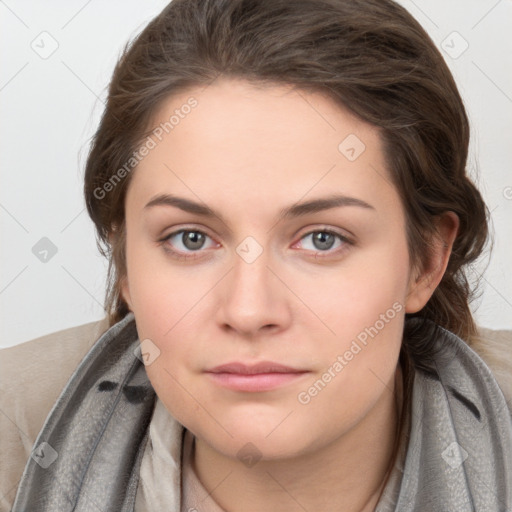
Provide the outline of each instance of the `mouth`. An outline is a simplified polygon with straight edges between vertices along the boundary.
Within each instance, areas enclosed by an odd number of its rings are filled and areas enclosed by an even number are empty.
[[[222,387],[237,391],[250,392],[260,392],[273,390],[295,381],[310,373],[308,370],[300,369],[282,365],[274,362],[262,362],[255,364],[246,364],[237,362],[233,362],[215,367],[205,372],[216,384]]]

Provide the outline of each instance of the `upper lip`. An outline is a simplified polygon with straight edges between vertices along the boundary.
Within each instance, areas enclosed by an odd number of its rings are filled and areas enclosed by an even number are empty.
[[[304,373],[306,370],[299,369],[283,365],[275,362],[268,361],[265,361],[254,364],[246,364],[239,362],[232,362],[214,367],[208,370],[209,373],[227,373],[251,375],[269,373]]]

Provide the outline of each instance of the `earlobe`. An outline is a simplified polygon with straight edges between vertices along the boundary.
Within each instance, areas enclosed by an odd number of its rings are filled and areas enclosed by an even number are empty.
[[[432,240],[432,247],[429,258],[421,273],[412,273],[409,284],[409,288],[405,306],[406,313],[415,313],[421,310],[425,306],[439,284],[446,270],[450,257],[459,226],[459,217],[453,212],[447,212],[436,219],[437,233]]]

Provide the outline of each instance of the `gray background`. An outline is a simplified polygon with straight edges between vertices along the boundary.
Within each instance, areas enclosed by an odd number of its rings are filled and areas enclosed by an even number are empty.
[[[1,182],[0,197],[0,347],[14,345],[44,334],[102,318],[106,264],[97,252],[93,228],[85,210],[82,195],[83,168],[89,141],[98,123],[113,67],[126,41],[134,36],[166,5],[166,1],[110,1],[88,0],[38,2],[34,1],[0,1],[2,64],[0,68],[0,178]],[[454,75],[466,104],[472,127],[470,169],[492,212],[495,247],[491,258],[484,258],[477,272],[483,272],[482,294],[473,304],[478,324],[494,328],[512,328],[512,174],[510,167],[512,160],[512,37],[512,2],[508,0],[400,0],[402,4],[418,19],[441,50]]]

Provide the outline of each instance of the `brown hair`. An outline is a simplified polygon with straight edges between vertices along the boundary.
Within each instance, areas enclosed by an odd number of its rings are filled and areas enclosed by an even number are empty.
[[[441,326],[466,339],[475,334],[475,326],[469,306],[471,291],[464,268],[483,251],[487,236],[487,209],[479,193],[465,173],[470,130],[464,106],[452,76],[440,53],[425,31],[406,10],[390,0],[173,0],[125,49],[115,69],[101,123],[93,139],[85,170],[85,194],[88,211],[97,229],[99,248],[110,261],[106,307],[112,325],[129,311],[120,294],[120,280],[126,275],[125,248],[124,200],[131,176],[130,172],[119,173],[146,135],[150,121],[163,100],[190,87],[208,83],[220,76],[239,78],[259,84],[293,84],[301,89],[325,93],[364,121],[379,127],[389,171],[406,210],[408,244],[412,262],[419,267],[425,262],[435,230],[434,218],[446,211],[456,212],[460,225],[446,272],[427,305],[415,316],[421,319],[405,332],[401,358],[408,389],[411,383],[408,361],[420,366],[432,357],[432,325]]]

